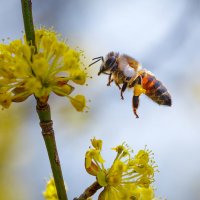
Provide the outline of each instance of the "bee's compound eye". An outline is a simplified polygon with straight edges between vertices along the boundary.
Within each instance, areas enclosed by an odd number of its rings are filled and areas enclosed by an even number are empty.
[[[109,68],[110,67],[116,62],[116,59],[113,55],[112,57],[106,60],[105,65],[105,66]]]

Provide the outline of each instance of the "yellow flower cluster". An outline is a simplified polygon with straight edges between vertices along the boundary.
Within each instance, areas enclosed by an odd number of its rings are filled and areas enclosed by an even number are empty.
[[[81,53],[76,51],[68,46],[59,35],[52,30],[47,30],[42,28],[35,31],[35,40],[36,46],[29,46],[25,39],[12,41],[10,44],[0,44],[0,105],[5,108],[8,108],[12,102],[21,102],[28,98],[32,93],[41,103],[46,103],[51,92],[53,92],[58,95],[67,97],[78,111],[83,111],[86,106],[86,101],[84,95],[78,95],[74,97],[70,96],[70,95],[74,89],[74,84],[84,85],[86,80],[87,74],[81,67],[80,60]]]
[[[85,167],[87,172],[92,175],[95,176],[98,182],[104,189],[100,194],[98,199],[101,200],[148,200],[154,200],[154,191],[151,184],[154,180],[154,173],[157,168],[154,161],[151,157],[152,156],[152,152],[146,149],[140,151],[133,157],[131,156],[132,150],[124,144],[117,146],[111,150],[116,150],[117,154],[111,167],[107,169],[104,166],[104,160],[101,154],[102,146],[102,140],[91,139],[91,141],[93,148],[91,148],[86,152],[85,159]]]
[[[57,191],[55,185],[54,179],[53,178],[49,178],[51,179],[47,182],[46,189],[43,193],[44,198],[47,200],[58,200]]]

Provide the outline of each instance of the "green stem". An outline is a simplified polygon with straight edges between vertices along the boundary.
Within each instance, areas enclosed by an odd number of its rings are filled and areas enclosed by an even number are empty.
[[[26,37],[26,39],[29,44],[29,45],[36,46],[35,43],[35,35],[33,22],[32,11],[32,4],[31,0],[21,0],[22,10],[24,25]]]
[[[38,115],[40,119],[40,125],[42,129],[42,133],[45,143],[49,158],[51,166],[57,191],[58,199],[61,200],[68,200],[67,196],[63,178],[60,163],[58,154],[56,144],[53,128],[53,124],[51,118],[50,108],[48,104],[46,103],[41,103],[38,99],[37,101],[37,107],[36,107]],[[21,0],[22,9],[26,39],[29,45],[34,47],[32,53],[37,53],[37,51],[35,43],[35,35],[33,22],[32,11],[32,4],[31,0]]]
[[[63,178],[61,168],[58,154],[56,144],[53,128],[53,123],[51,119],[51,117],[50,108],[48,104],[42,104],[38,101],[36,109],[37,109],[37,112],[40,119],[40,125],[42,129],[42,134],[44,139],[48,154],[51,166],[57,191],[58,199],[61,200],[66,200],[68,199],[67,196]]]

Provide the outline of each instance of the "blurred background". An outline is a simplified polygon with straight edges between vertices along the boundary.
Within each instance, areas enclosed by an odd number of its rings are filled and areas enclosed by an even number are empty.
[[[143,95],[140,100],[140,106],[138,111],[140,118],[136,119],[132,112],[131,101],[133,91],[125,91],[125,100],[121,101],[119,90],[114,84],[110,87],[106,86],[107,76],[97,76],[100,63],[95,64],[91,68],[92,79],[88,80],[88,86],[80,87],[79,92],[87,96],[89,109],[89,113],[77,113],[66,99],[51,95],[50,102],[57,143],[64,176],[69,192],[69,200],[78,195],[93,182],[94,178],[86,173],[84,167],[84,155],[90,144],[90,139],[94,137],[104,139],[104,156],[108,168],[115,154],[109,149],[125,141],[137,152],[146,146],[154,152],[155,159],[160,171],[155,178],[156,196],[172,200],[200,200],[200,124],[199,120],[200,106],[200,55],[200,0],[194,0],[150,0],[128,0],[124,1],[116,0],[83,0],[32,0],[34,21],[39,26],[54,27],[57,32],[61,32],[71,46],[84,50],[86,58],[84,60],[85,65],[90,64],[93,57],[102,56],[113,50],[122,53],[129,54],[141,62],[143,66],[155,74],[158,79],[162,81],[171,93],[173,102],[173,107],[159,106]],[[26,102],[19,104],[13,104],[9,110],[0,111],[0,200],[43,200],[42,192],[51,174],[50,166],[48,161],[47,154],[38,123],[38,119],[35,110],[35,102],[33,98],[29,98]],[[12,0],[0,0],[0,38],[7,38],[16,39],[22,37],[23,25],[20,1]]]

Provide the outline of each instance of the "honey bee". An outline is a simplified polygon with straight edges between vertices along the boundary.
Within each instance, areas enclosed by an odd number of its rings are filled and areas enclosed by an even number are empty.
[[[141,64],[136,60],[128,55],[124,54],[120,54],[116,52],[111,52],[106,55],[104,60],[103,56],[92,59],[97,60],[89,65],[91,66],[97,62],[102,61],[98,75],[103,74],[108,75],[108,80],[107,87],[113,82],[117,85],[121,92],[121,99],[124,99],[123,95],[124,91],[128,88],[133,88],[133,94],[132,103],[133,111],[136,117],[139,118],[137,111],[139,104],[139,95],[144,94],[158,104],[161,105],[171,106],[172,103],[171,96],[166,88],[151,72],[147,70],[142,68]]]

